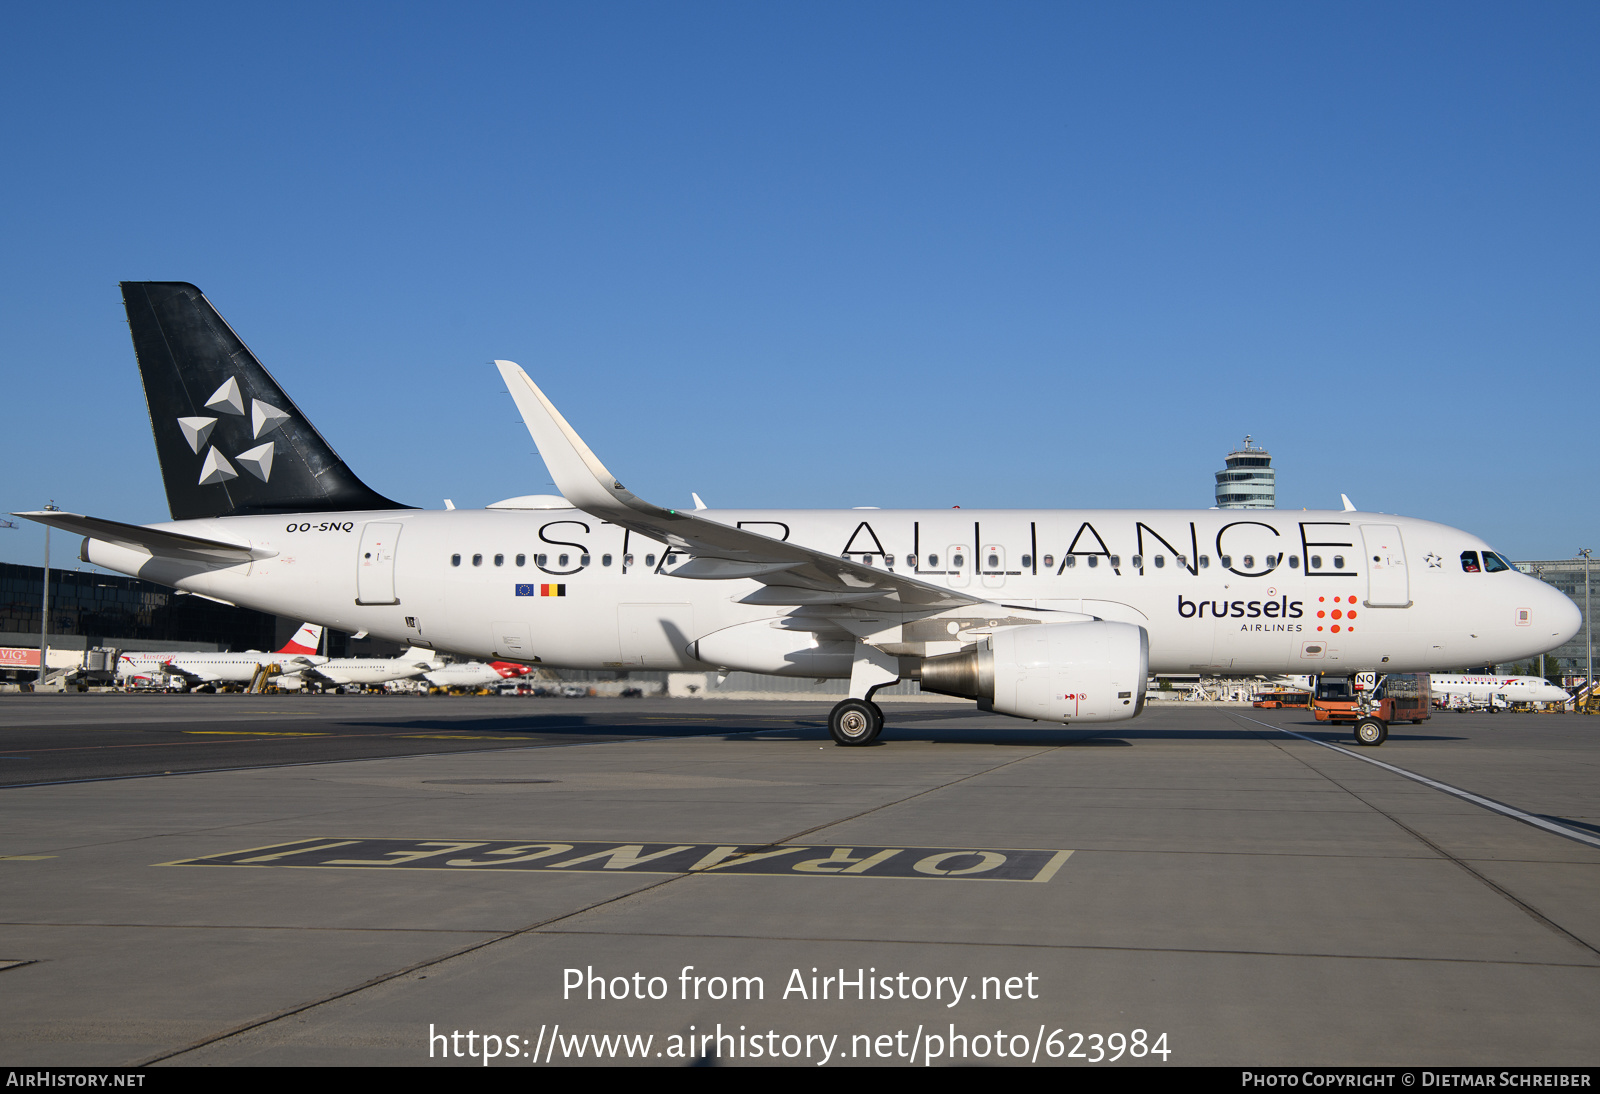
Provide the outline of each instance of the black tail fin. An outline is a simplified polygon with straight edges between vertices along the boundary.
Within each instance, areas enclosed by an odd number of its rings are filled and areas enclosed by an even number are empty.
[[[407,508],[374,492],[353,474],[195,285],[174,282],[125,282],[121,285],[172,518],[176,520],[270,512],[389,510]]]

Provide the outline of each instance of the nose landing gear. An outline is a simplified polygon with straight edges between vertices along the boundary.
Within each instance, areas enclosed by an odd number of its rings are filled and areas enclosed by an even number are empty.
[[[1364,717],[1356,722],[1354,728],[1355,739],[1358,744],[1374,746],[1383,744],[1387,736],[1387,724],[1382,720],[1375,717]]]

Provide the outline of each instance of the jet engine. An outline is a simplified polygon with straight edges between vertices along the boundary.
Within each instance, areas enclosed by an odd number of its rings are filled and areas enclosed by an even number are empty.
[[[1148,669],[1148,636],[1143,627],[1121,622],[1094,621],[1016,626],[998,630],[972,650],[923,659],[920,682],[922,690],[977,700],[981,708],[1019,717],[1058,722],[1103,722],[1130,719],[1142,712]]]

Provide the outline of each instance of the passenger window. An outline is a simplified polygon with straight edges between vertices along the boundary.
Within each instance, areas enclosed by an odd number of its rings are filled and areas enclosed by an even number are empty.
[[[1043,556],[1042,563],[1045,568],[1053,568],[1054,564],[1054,560],[1053,555],[1046,554],[1048,555]]]
[[[459,567],[461,563],[461,555],[459,553],[451,555],[451,565]]]
[[[1064,558],[1064,566],[1067,568],[1074,568],[1076,564],[1076,556],[1070,554]]]
[[[565,568],[569,563],[569,555],[564,553],[558,556],[558,565]]]
[[[1098,556],[1094,555],[1089,555],[1087,558],[1088,565],[1092,568],[1098,566]]]
[[[612,555],[608,554],[604,554],[602,557],[602,566],[607,567],[612,566]]]
[[[515,558],[515,565],[519,567],[525,566],[526,560],[525,554],[518,554]]]
[[[1028,568],[1032,566],[1032,556],[1027,554],[1021,555],[1021,567]]]
[[[623,556],[623,566],[626,567],[634,565],[634,554],[628,553]]]
[[[646,555],[645,562],[646,566],[652,568],[655,566],[656,556],[652,553]]]
[[[1163,568],[1165,564],[1165,559],[1163,555],[1157,554],[1154,558],[1154,564],[1156,568]]]
[[[1200,568],[1208,568],[1210,563],[1209,556],[1204,554],[1203,554],[1198,557],[1198,564]]]
[[[1334,556],[1333,561],[1334,569],[1339,570],[1344,570],[1345,561],[1344,556]]]
[[[997,554],[991,554],[987,558],[987,566],[992,569],[999,567],[999,559]]]
[[[474,554],[472,558],[472,566],[481,566],[484,557],[480,554]]]
[[[955,568],[960,569],[964,566],[964,556],[960,554],[952,555],[951,563]]]
[[[591,564],[591,556],[585,552],[584,554],[580,555],[580,566],[587,566]]]
[[[906,565],[915,569],[918,565],[918,559],[916,555],[906,555]]]
[[[1219,558],[1219,563],[1225,567],[1232,567],[1232,557],[1228,555],[1221,555]]]
[[[504,564],[504,554],[496,554],[494,557],[494,565],[498,567]]]
[[[888,567],[893,567],[895,555],[890,554],[885,554],[884,559],[885,565]]]
[[[1143,557],[1137,554],[1130,557],[1130,565],[1135,568],[1141,568],[1143,565]]]
[[[1322,567],[1322,560],[1321,556],[1311,556],[1308,564],[1310,568],[1319,569]]]
[[[1111,555],[1109,558],[1109,562],[1112,567],[1120,567],[1121,563],[1120,555]]]
[[[1253,555],[1248,555],[1243,556],[1242,562],[1244,567],[1248,569],[1254,567],[1254,559]]]
[[[936,568],[939,564],[939,556],[936,554],[927,555],[929,568]]]
[[[1291,569],[1296,569],[1299,565],[1299,557],[1296,555],[1289,555],[1289,564]]]
[[[1513,569],[1510,565],[1493,552],[1485,551],[1483,555],[1484,572],[1498,572]]]
[[[547,554],[541,553],[535,556],[535,563],[540,567],[546,566],[548,558]]]

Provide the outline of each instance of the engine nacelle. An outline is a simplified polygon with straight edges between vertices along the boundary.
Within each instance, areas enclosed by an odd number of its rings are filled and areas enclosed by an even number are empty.
[[[1148,636],[1143,627],[1127,623],[1097,621],[1016,626],[998,630],[973,650],[922,660],[921,690],[978,700],[982,707],[1013,716],[1064,723],[1117,721],[1132,718],[1142,711],[1148,671]]]

